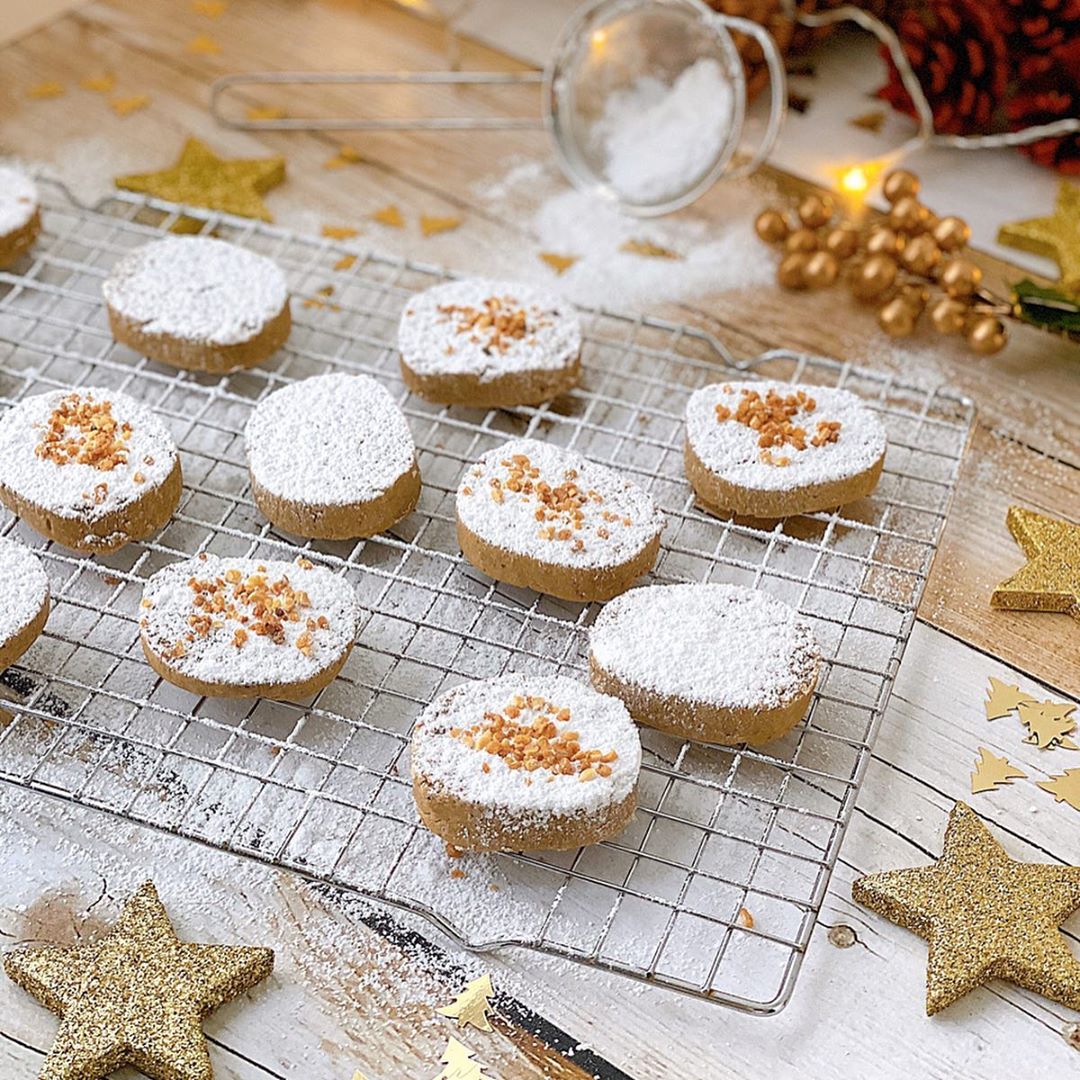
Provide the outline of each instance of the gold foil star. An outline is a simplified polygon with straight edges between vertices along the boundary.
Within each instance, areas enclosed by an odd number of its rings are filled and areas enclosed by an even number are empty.
[[[156,1080],[212,1080],[212,1069],[200,1021],[206,1014],[248,990],[271,973],[274,953],[269,949],[180,943],[152,884],[147,881],[127,903],[115,927],[96,944],[67,947],[48,946],[7,953],[3,965],[10,978],[62,1019],[41,1074],[41,1080],[99,1080],[128,1064]]]
[[[390,227],[401,228],[405,227],[405,220],[403,214],[396,205],[390,204],[376,211],[371,215],[372,219],[379,223]]]
[[[1000,785],[1009,783],[1016,778],[1025,778],[1026,774],[1012,766],[1006,758],[996,756],[986,748],[981,746],[975,768],[971,775],[971,792],[975,794],[998,789]]]
[[[493,1029],[487,1015],[491,1005],[489,999],[494,993],[490,975],[485,975],[469,982],[451,1004],[436,1010],[439,1014],[452,1019],[457,1019],[459,1028],[467,1024],[481,1031],[490,1033]]]
[[[1063,181],[1059,185],[1054,211],[1048,216],[1023,220],[1001,226],[997,238],[999,243],[1045,256],[1057,262],[1062,286],[1071,291],[1080,290],[1080,186]]]
[[[559,277],[563,274],[578,261],[578,257],[549,252],[540,252],[538,257],[554,271]]]
[[[1056,802],[1065,801],[1075,809],[1080,810],[1080,769],[1068,769],[1062,775],[1052,776],[1047,781],[1039,781],[1036,786],[1053,794]]]
[[[1023,863],[1011,859],[968,806],[958,801],[950,814],[941,858],[933,865],[871,874],[858,879],[851,888],[854,900],[928,940],[926,1011],[931,1016],[993,977],[1004,978],[1073,1009],[1080,1009],[1080,962],[1072,955],[1058,926],[1080,906],[1080,867]]]
[[[1005,716],[1016,709],[1021,702],[1032,702],[1036,700],[1033,696],[1022,691],[1018,686],[1006,683],[994,677],[990,677],[985,708],[986,718],[991,721]]]
[[[449,216],[444,217],[429,215],[420,215],[420,225],[422,233],[426,238],[441,233],[455,230],[461,226],[463,219],[459,217]]]
[[[1068,613],[1080,620],[1080,526],[1042,515],[1018,506],[1009,506],[1006,523],[1010,532],[1028,559],[1027,565],[995,588],[990,601],[992,607],[1014,610],[1027,610]]]
[[[222,159],[199,140],[189,137],[176,164],[158,172],[117,177],[114,182],[119,189],[148,194],[162,199],[265,221],[273,220],[260,195],[285,180],[285,160],[280,157],[256,159]]]
[[[1021,702],[1018,707],[1018,713],[1021,721],[1031,734],[1024,742],[1033,743],[1041,749],[1046,749],[1061,743],[1076,726],[1076,720],[1070,717],[1077,707],[1073,704],[1047,701],[1042,703],[1028,702]]]

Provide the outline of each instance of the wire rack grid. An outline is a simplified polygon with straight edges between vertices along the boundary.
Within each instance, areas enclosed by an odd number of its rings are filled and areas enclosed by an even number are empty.
[[[967,400],[822,358],[775,351],[739,364],[708,334],[659,320],[584,311],[583,379],[577,390],[544,407],[486,411],[434,406],[409,395],[400,381],[394,344],[397,317],[407,296],[445,276],[436,268],[391,260],[251,222],[120,194],[89,210],[46,183],[45,233],[32,254],[0,278],[0,403],[59,387],[96,385],[126,391],[150,404],[170,427],[181,450],[185,490],[175,518],[152,540],[91,560],[44,540],[5,512],[1,531],[39,550],[51,578],[53,606],[46,632],[2,681],[11,715],[0,718],[0,778],[268,862],[421,914],[467,948],[523,945],[750,1011],[776,1012],[790,996],[910,630],[949,504],[974,412]],[[454,862],[419,824],[410,792],[407,743],[412,720],[435,695],[458,681],[515,671],[586,676],[587,632],[596,610],[497,584],[463,562],[454,537],[453,498],[460,472],[483,452],[515,434],[542,437],[614,466],[651,490],[669,520],[653,579],[742,582],[790,601],[813,622],[827,662],[809,715],[791,734],[764,749],[702,746],[643,730],[644,760],[636,819],[610,842],[572,852],[468,856]],[[202,699],[161,681],[142,659],[136,622],[142,583],[163,564],[200,552],[270,558],[306,556],[332,568],[357,589],[364,611],[356,647],[340,676],[313,700],[295,703]],[[682,410],[693,389],[732,372],[849,388],[877,408],[891,436],[884,472],[875,496],[839,510],[764,525],[712,518],[696,509],[682,470]],[[275,531],[250,499],[241,431],[254,404],[284,383],[333,369],[373,374],[395,392],[415,435],[425,488],[417,511],[388,532],[363,543],[307,542]],[[176,372],[112,343],[100,298],[101,280],[123,252],[177,225],[237,242],[277,259],[290,277],[296,325],[287,347],[260,368],[222,377]]]

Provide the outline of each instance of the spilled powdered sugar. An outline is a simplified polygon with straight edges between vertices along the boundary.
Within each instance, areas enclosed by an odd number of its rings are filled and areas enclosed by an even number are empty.
[[[93,522],[132,503],[166,481],[177,461],[177,447],[163,424],[149,408],[124,393],[102,388],[81,388],[77,390],[56,390],[28,398],[10,408],[0,419],[0,483],[15,494],[56,516]],[[125,442],[126,460],[107,470],[75,461],[61,463],[38,455],[36,451],[47,430],[52,412],[72,394],[85,403],[111,403],[112,415],[118,425],[130,424],[130,439]],[[70,439],[79,437],[70,427],[65,433]]]
[[[601,694],[578,682],[558,676],[512,675],[462,684],[433,702],[416,722],[411,744],[412,770],[455,797],[496,809],[563,815],[594,812],[627,798],[636,786],[642,760],[638,732],[622,702]],[[583,782],[577,774],[553,774],[543,770],[511,769],[501,757],[468,746],[450,730],[483,724],[485,712],[501,713],[516,696],[540,698],[570,712],[569,720],[551,719],[558,731],[576,731],[581,748],[616,752],[609,776]],[[529,723],[534,715],[526,709],[521,722]],[[491,771],[481,770],[486,762]]]
[[[31,179],[17,170],[0,166],[0,239],[26,226],[30,221],[39,204],[38,190]]]
[[[845,480],[871,468],[885,454],[886,432],[877,414],[857,397],[846,390],[807,385],[761,382],[724,382],[704,386],[690,397],[686,411],[686,438],[700,460],[708,469],[730,483],[765,491],[784,491],[806,486]],[[745,388],[764,396],[771,390],[785,397],[803,391],[817,402],[814,411],[800,413],[791,422],[805,427],[808,438],[820,421],[835,421],[841,424],[838,441],[800,450],[788,445],[772,449],[773,456],[787,458],[789,463],[782,467],[763,462],[758,431],[732,418],[718,421],[716,408],[719,404],[735,413]]]
[[[352,586],[326,568],[307,563],[219,557],[208,555],[169,565],[153,574],[144,585],[141,624],[143,639],[154,653],[162,657],[180,674],[204,682],[235,686],[249,686],[301,682],[316,677],[334,663],[354,641],[360,609]],[[242,648],[235,644],[235,633],[243,624],[222,614],[216,617],[220,624],[211,628],[205,636],[193,632],[189,619],[200,614],[189,579],[223,582],[232,570],[245,582],[251,575],[262,575],[270,584],[285,577],[292,588],[306,593],[310,601],[296,622],[282,620],[284,641],[279,645],[269,636],[255,634],[247,624],[247,636]],[[299,638],[308,633],[312,643],[308,655],[297,646]],[[318,620],[321,615],[326,618],[327,626],[311,628],[308,620]],[[183,654],[178,656],[172,650],[182,641]],[[237,605],[244,614],[252,615],[251,609]]]
[[[436,285],[411,298],[402,313],[397,340],[403,360],[417,375],[453,374],[470,375],[486,381],[511,372],[562,369],[577,359],[581,348],[581,328],[576,314],[567,302],[533,287],[514,282],[470,279]],[[463,308],[483,311],[489,298],[498,298],[506,309],[525,311],[526,332],[520,337],[501,337],[501,348],[492,344],[490,330],[464,328],[461,314],[447,308]]]
[[[661,694],[725,708],[775,708],[786,704],[814,682],[820,656],[811,625],[787,604],[765,593],[730,584],[680,584],[636,588],[616,598],[604,606],[590,632],[590,656],[600,668],[626,683]]]
[[[636,557],[663,529],[664,517],[649,494],[616,472],[565,449],[530,439],[514,439],[484,454],[476,465],[467,468],[458,489],[456,503],[458,520],[483,541],[539,562],[571,567],[598,568],[620,565]],[[517,457],[528,459],[528,467],[539,471],[530,486],[545,483],[554,489],[572,483],[584,497],[579,524],[574,528],[567,512],[540,522],[536,514],[544,507],[535,490],[514,491],[506,486]],[[548,539],[543,532],[552,528],[557,536]],[[562,539],[557,535],[565,531],[570,533]]]
[[[168,236],[134,249],[117,263],[104,283],[103,294],[110,308],[138,325],[144,333],[165,335],[183,341],[221,345],[240,344],[254,338],[288,303],[288,289],[283,272],[272,260],[229,243],[208,237]]]
[[[298,503],[337,505],[373,500],[382,494],[415,464],[415,444],[404,416],[385,387],[367,375],[325,374],[291,384],[272,393],[256,407],[246,425],[244,435],[248,463],[254,480],[272,495]]]
[[[8,538],[0,538],[0,594],[4,601],[0,608],[0,646],[8,642],[26,628],[38,614],[46,600],[49,590],[48,578],[40,560],[31,550]]]

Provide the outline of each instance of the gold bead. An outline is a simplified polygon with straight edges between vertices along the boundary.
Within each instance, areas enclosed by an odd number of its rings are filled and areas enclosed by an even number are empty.
[[[805,272],[808,256],[802,252],[795,252],[787,254],[779,265],[777,277],[780,285],[789,289],[802,289],[807,287]]]
[[[824,248],[839,259],[845,259],[854,255],[858,248],[859,242],[859,234],[857,229],[852,225],[845,223],[834,228],[827,234]]]
[[[783,241],[789,234],[790,228],[786,219],[780,211],[770,208],[761,212],[755,220],[755,230],[760,239],[767,243],[774,244]]]
[[[913,197],[917,195],[920,189],[920,182],[917,176],[908,170],[899,169],[890,172],[884,177],[882,189],[885,197],[889,202],[894,204],[904,197]]]
[[[902,232],[909,233],[915,233],[923,229],[929,212],[914,196],[903,196],[894,203],[889,213],[889,221],[892,226]]]
[[[906,245],[901,256],[902,263],[914,273],[926,276],[930,274],[941,260],[941,251],[933,237],[928,234],[922,234],[912,238]]]
[[[831,285],[836,281],[839,271],[839,263],[835,256],[827,251],[818,251],[809,256],[804,269],[804,277],[807,285],[812,288],[823,288]]]
[[[827,196],[812,194],[802,200],[798,207],[798,215],[803,224],[810,228],[816,228],[826,225],[831,219],[834,213],[834,202]]]
[[[906,337],[913,333],[919,315],[903,298],[898,296],[888,301],[880,310],[878,316],[879,327],[887,334],[893,337]]]
[[[898,254],[904,246],[905,240],[903,235],[887,225],[877,225],[871,229],[866,242],[866,251],[871,254],[884,254],[892,256]]]
[[[950,296],[961,298],[971,296],[977,291],[982,279],[982,271],[978,266],[969,260],[954,258],[945,265],[941,271],[940,282]]]
[[[933,230],[933,237],[944,251],[953,251],[958,250],[966,246],[970,239],[971,231],[969,225],[959,217],[953,216],[947,216],[940,219]]]
[[[1007,339],[1006,329],[1000,320],[991,315],[983,315],[975,318],[969,326],[966,335],[969,346],[976,352],[983,355],[988,355],[998,352],[1005,346]]]
[[[915,283],[908,283],[901,286],[898,295],[917,315],[921,314],[929,300],[930,291],[926,286]]]
[[[930,317],[935,329],[944,334],[956,334],[961,332],[965,327],[967,312],[967,307],[959,300],[949,297],[942,297],[930,308]]]
[[[800,228],[791,232],[785,242],[785,249],[790,253],[812,253],[818,249],[818,240],[816,234],[808,228]]]
[[[893,286],[898,272],[897,263],[887,255],[876,254],[870,256],[862,265],[852,281],[852,288],[856,297],[862,300],[874,300]]]

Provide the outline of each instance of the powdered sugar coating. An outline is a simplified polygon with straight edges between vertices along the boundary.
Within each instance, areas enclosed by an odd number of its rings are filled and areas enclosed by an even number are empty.
[[[152,575],[144,586],[140,623],[143,639],[153,653],[166,659],[169,666],[188,678],[207,683],[237,687],[299,683],[316,677],[341,657],[354,640],[359,614],[359,605],[352,586],[329,570],[309,563],[205,556],[170,564]],[[285,577],[293,589],[305,591],[310,601],[297,622],[283,621],[284,642],[278,644],[269,636],[260,636],[250,630],[251,625],[226,616],[204,636],[193,633],[189,619],[201,611],[194,604],[190,579],[225,582],[230,571],[237,571],[243,581],[259,573],[272,582]],[[310,653],[303,652],[297,643],[303,633],[311,633]],[[243,628],[248,632],[242,648],[235,645],[236,630]],[[308,621],[324,616],[328,626],[310,628]],[[183,642],[183,655],[175,655],[176,642]]]
[[[570,303],[530,286],[512,282],[467,279],[436,285],[412,297],[406,305],[399,324],[398,345],[404,363],[418,375],[468,375],[485,382],[512,372],[562,369],[574,363],[581,351],[581,326]],[[526,331],[523,337],[503,339],[505,348],[493,347],[484,331],[459,330],[460,318],[452,312],[440,310],[449,307],[484,309],[486,299],[496,297],[515,308],[526,311]]]
[[[102,286],[105,300],[114,311],[138,325],[144,334],[158,334],[195,344],[234,345],[254,339],[288,302],[288,288],[283,272],[272,259],[211,237],[168,236],[132,250],[117,263]]]
[[[146,406],[122,392],[99,388],[81,388],[74,390],[57,390],[33,396],[13,406],[0,419],[0,483],[17,495],[56,516],[93,522],[130,504],[164,482],[176,465],[178,454],[174,440],[158,417]],[[54,410],[73,394],[85,403],[111,403],[112,415],[118,424],[130,424],[131,435],[126,444],[126,461],[106,470],[78,462],[59,463],[36,454]]]
[[[456,507],[459,521],[483,541],[539,562],[570,567],[602,568],[624,564],[639,554],[663,529],[664,517],[648,493],[613,470],[560,447],[530,439],[514,439],[484,454],[477,464],[467,469],[457,490]],[[586,495],[579,527],[571,529],[565,515],[540,523],[536,515],[541,505],[533,491],[515,492],[506,486],[516,456],[524,456],[539,473],[533,484],[544,482],[554,488],[572,481]],[[567,539],[546,539],[542,534],[547,529],[571,532]],[[498,481],[502,493],[500,502],[493,495],[493,481]]]
[[[0,646],[4,645],[28,627],[46,602],[49,594],[48,578],[40,560],[31,550],[11,539],[5,537],[0,539],[0,594],[4,601],[0,608]]]
[[[534,813],[539,816],[591,813],[626,799],[635,788],[641,764],[641,748],[637,729],[622,702],[562,676],[533,676],[521,674],[465,683],[452,689],[430,704],[417,721],[411,738],[411,769],[447,794],[500,811]],[[617,756],[611,763],[611,775],[584,782],[577,776],[510,768],[501,757],[471,748],[450,733],[452,728],[465,728],[483,722],[485,712],[502,712],[517,695],[539,697],[571,712],[568,721],[553,720],[557,731],[577,731],[582,749],[614,750]],[[524,723],[533,717],[533,712],[522,713]]]
[[[373,500],[384,493],[415,464],[415,446],[408,424],[387,389],[374,379],[364,375],[325,374],[285,386],[261,401],[248,420],[244,434],[248,463],[254,480],[272,495],[300,503],[319,505],[341,505]]]
[[[886,432],[876,413],[852,393],[841,389],[783,383],[757,381],[716,383],[701,388],[692,395],[686,407],[686,437],[691,448],[706,467],[728,483],[763,491],[785,491],[807,486],[846,480],[873,467],[886,451]],[[758,432],[733,418],[718,421],[716,409],[720,404],[734,413],[746,389],[765,395],[771,390],[784,396],[803,391],[817,402],[813,413],[801,414],[794,422],[806,425],[808,436],[819,421],[838,421],[841,425],[838,441],[820,446],[809,445],[802,452],[787,444],[772,451],[774,456],[788,458],[788,465],[780,466],[763,462]]]
[[[6,167],[0,167],[0,239],[25,227],[31,220],[39,205],[39,196],[37,188],[31,179],[19,171]]]
[[[804,693],[815,682],[820,653],[810,624],[790,606],[765,593],[740,586],[716,583],[649,586],[628,591],[604,606],[590,631],[590,651],[593,662],[620,681],[649,691],[722,708],[779,708]]]

